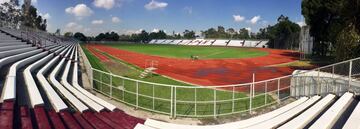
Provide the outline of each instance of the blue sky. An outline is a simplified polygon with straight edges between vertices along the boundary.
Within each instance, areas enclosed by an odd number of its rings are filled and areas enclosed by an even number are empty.
[[[142,29],[149,31],[164,30],[168,33],[177,32],[182,32],[186,29],[198,31],[221,25],[227,28],[231,27],[237,30],[241,28],[249,28],[253,32],[257,32],[259,28],[276,23],[277,17],[283,14],[290,17],[294,22],[299,22],[303,21],[301,14],[301,0],[36,0],[32,3],[38,8],[41,14],[48,18],[49,24],[48,31],[53,32],[59,27],[63,32],[68,31],[76,32],[80,31],[90,35],[94,35],[101,32],[114,31],[122,34],[127,33],[134,33]]]

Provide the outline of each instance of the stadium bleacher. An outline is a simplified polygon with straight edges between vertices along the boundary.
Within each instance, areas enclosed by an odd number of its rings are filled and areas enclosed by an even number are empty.
[[[235,122],[216,125],[186,125],[170,123],[165,122],[152,119],[147,119],[144,124],[138,124],[134,129],[182,129],[186,128],[197,129],[220,129],[218,128],[235,129],[245,128],[248,129],[270,129],[274,128],[285,129],[300,129],[304,128],[317,129],[342,128],[351,129],[357,129],[360,127],[358,123],[359,118],[359,114],[360,104],[358,99],[354,99],[354,94],[349,92],[345,92],[338,100],[336,96],[337,95],[329,94],[323,97],[317,95],[310,98],[303,97],[293,102],[273,111],[248,119]],[[357,104],[355,108],[352,105]],[[350,117],[346,117],[350,115]]]
[[[211,40],[205,39],[184,40],[166,40],[154,39],[150,41],[149,44],[171,44],[182,45],[201,46],[220,46],[239,47],[251,47],[266,48],[268,47],[267,43],[269,42],[266,40],[237,40],[219,39],[215,39]]]
[[[144,123],[144,120],[129,115],[119,109],[115,106],[99,98],[92,93],[84,89],[78,82],[79,63],[78,54],[79,44],[70,40],[60,42],[51,35],[44,32],[36,32],[32,31],[24,37],[24,31],[0,27],[0,68],[2,72],[0,80],[0,92],[1,96],[0,103],[0,129],[24,128],[29,129],[33,128],[40,129],[48,129],[52,128],[61,129],[89,129],[93,128],[110,129],[114,128],[119,129],[130,129],[135,127],[139,123]],[[29,39],[25,37],[31,35],[36,35],[37,39]]]
[[[47,44],[38,44],[37,42],[24,38],[21,30],[17,30],[6,28],[0,28],[0,69],[2,72],[0,80],[0,129],[25,128],[47,129],[51,128],[62,129],[89,129],[93,128],[102,129],[130,129],[132,128],[141,129],[217,129],[221,128],[228,129],[237,129],[241,128],[256,129],[278,128],[283,129],[294,128],[298,129],[303,128],[318,129],[333,128],[356,129],[360,128],[358,123],[360,116],[360,104],[354,93],[350,92],[346,92],[339,96],[332,94],[303,94],[291,93],[295,96],[301,96],[300,98],[273,111],[247,119],[229,123],[214,125],[184,125],[165,122],[149,118],[145,120],[129,115],[112,104],[98,97],[83,87],[79,81],[83,81],[79,78],[80,65],[79,52],[81,49],[78,43],[71,41],[63,41],[59,43],[58,40],[44,32],[32,32],[40,39],[46,40]],[[155,40],[150,42],[154,44],[205,45],[221,46],[248,47],[263,47],[269,41],[223,40],[209,40],[199,39],[197,40]],[[316,75],[326,81],[326,77],[332,76],[338,78],[337,82],[341,84],[347,84],[351,86],[360,84],[357,80],[352,80],[350,84],[346,77],[315,71],[316,72],[310,72],[300,77],[311,77]]]

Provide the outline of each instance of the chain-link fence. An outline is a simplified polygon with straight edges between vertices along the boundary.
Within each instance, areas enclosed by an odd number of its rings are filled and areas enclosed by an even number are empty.
[[[81,49],[80,54],[85,62],[85,67],[91,83],[94,90],[120,102],[124,103],[137,109],[141,109],[157,113],[168,115],[172,118],[177,117],[215,117],[243,113],[250,113],[257,109],[280,103],[290,97],[295,97],[317,95],[324,95],[330,93],[342,94],[347,91],[358,91],[360,82],[356,79],[360,74],[360,59],[356,59],[308,71],[295,71],[293,75],[286,76],[263,81],[232,85],[216,86],[182,86],[154,83],[128,78],[92,68],[85,55]],[[253,80],[256,80],[254,75]]]

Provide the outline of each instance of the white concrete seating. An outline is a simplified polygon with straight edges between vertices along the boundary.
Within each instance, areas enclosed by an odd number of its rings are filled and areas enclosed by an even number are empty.
[[[0,60],[1,65],[3,65],[11,63],[17,61],[17,62],[11,65],[8,73],[6,77],[2,95],[1,99],[2,101],[7,100],[15,100],[16,96],[16,80],[17,70],[25,65],[34,61],[46,55],[48,53],[46,52],[45,52],[41,54],[42,50],[38,49],[33,51],[32,51],[16,55],[4,58]]]
[[[351,103],[353,99],[353,94],[348,92],[345,93],[345,94],[341,96],[341,98],[336,101],[319,119],[317,119],[315,123],[311,125],[309,129],[328,129],[332,128],[338,119]]]
[[[244,44],[244,47],[255,47],[260,41],[246,40]]]
[[[184,45],[188,44],[191,40],[181,40],[183,41],[178,44],[179,45]]]
[[[67,62],[61,78],[61,84],[69,91],[80,100],[89,107],[94,110],[98,112],[104,110],[104,107],[95,102],[76,89],[67,81],[71,65],[71,61],[75,52],[76,47],[72,52],[70,56],[70,58]]]
[[[297,106],[305,102],[305,101],[309,99],[307,97],[303,97],[295,101],[280,108],[265,114],[260,115],[252,118],[240,121],[230,123],[215,125],[200,126],[186,125],[182,125],[164,122],[159,121],[150,119],[147,119],[144,124],[145,125],[151,127],[162,129],[184,129],[188,128],[195,129],[235,129],[242,128],[257,124],[262,122],[273,118],[283,113],[288,111]]]
[[[359,124],[360,120],[360,104],[359,102],[353,111],[343,127],[343,129],[360,129],[360,122]]]
[[[5,51],[0,52],[0,58],[4,58],[5,57],[14,55],[23,53],[35,50],[38,48],[34,47],[27,47],[29,48],[24,48],[16,49]]]
[[[295,116],[296,116],[309,107],[313,104],[317,102],[321,97],[319,96],[314,96],[310,98],[310,99],[303,103],[298,106],[295,107],[290,110],[279,115],[273,118],[266,121],[261,122],[255,125],[248,127],[245,128],[249,129],[269,129],[276,128],[289,120]]]
[[[78,50],[77,52],[78,48],[77,50],[76,48],[75,61],[73,65],[73,69],[72,84],[75,88],[83,94],[91,99],[97,103],[101,105],[107,109],[111,111],[113,111],[117,109],[116,106],[113,105],[108,102],[101,99],[92,94],[81,87],[78,82],[78,64],[77,60],[78,56]]]
[[[33,46],[30,44],[26,44],[24,45],[10,46],[8,46],[0,47],[0,52],[4,51],[8,51],[11,50],[25,48]]]
[[[153,44],[157,41],[154,39],[150,41],[149,44]]]
[[[1,43],[12,42],[10,43],[15,42],[23,42],[20,40],[6,40],[0,39],[0,43]]]
[[[267,43],[270,41],[265,40],[267,41],[262,41],[258,44],[254,47],[256,47],[260,48],[267,47]]]
[[[227,46],[240,47],[244,46],[243,45],[244,40],[231,40]]]
[[[52,57],[53,56],[52,52],[51,54],[48,54],[48,52],[44,52],[40,54],[38,54],[38,56],[45,55],[43,56],[47,55],[48,58],[47,58],[45,57],[28,66],[24,71],[23,73],[26,86],[27,92],[29,95],[30,103],[33,108],[36,106],[40,105],[44,105],[44,102],[42,98],[36,83],[32,75],[32,71],[33,71],[38,68],[45,63],[51,58],[48,57]],[[59,46],[57,47],[49,50],[52,51],[59,50],[63,47]]]
[[[143,125],[143,124],[138,123],[135,127],[134,129],[157,129],[152,127],[151,127]],[[184,129],[185,129],[185,128],[184,127]],[[190,129],[190,128],[189,127],[189,129]]]
[[[15,46],[20,45],[28,44],[25,42],[6,42],[4,43],[0,43],[0,47],[5,46],[14,46],[17,45]]]
[[[70,92],[65,88],[63,86],[56,78],[56,77],[59,73],[61,68],[65,61],[65,58],[62,58],[60,62],[58,64],[53,70],[50,74],[50,76],[49,76],[51,84],[58,90],[60,94],[69,101],[71,105],[72,105],[80,112],[84,112],[88,110],[89,110],[89,108],[79,100]],[[65,57],[68,57],[70,53],[70,51],[68,51],[65,55]],[[71,48],[74,49],[74,46]]]
[[[226,46],[228,41],[230,40],[217,40],[211,45],[214,46]]]
[[[176,40],[175,39],[174,44],[177,45],[183,41],[184,40]]]
[[[154,43],[156,44],[160,44],[164,42],[164,40],[159,39]]]
[[[37,72],[36,76],[39,81],[40,85],[44,91],[46,95],[52,106],[56,112],[59,112],[68,108],[68,107],[65,103],[53,88],[45,77],[44,74],[49,71],[50,68],[59,60],[60,56],[66,54],[64,53],[70,50],[71,46],[69,45],[66,49],[62,49],[55,52],[54,54],[60,52],[60,51],[62,52],[58,55],[54,57],[54,55],[50,55],[42,59],[41,62],[46,62],[48,63]],[[49,62],[47,61],[52,60]]]
[[[310,108],[308,109],[304,112],[290,121],[278,128],[279,129],[291,129],[289,128],[296,129],[301,129],[305,127],[307,125],[314,119],[324,110],[326,110],[327,107],[332,104],[333,100],[334,102],[336,98],[336,96],[332,94],[328,94],[327,96],[322,99]]]
[[[188,43],[187,45],[190,45],[195,46],[199,44],[199,40],[193,40],[193,41]]]

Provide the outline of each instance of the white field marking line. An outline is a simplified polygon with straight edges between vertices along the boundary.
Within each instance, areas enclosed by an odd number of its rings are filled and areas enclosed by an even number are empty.
[[[203,57],[207,57],[215,55],[221,54],[226,52],[226,50],[221,50],[223,51],[218,51],[211,54],[204,56],[200,56]]]

